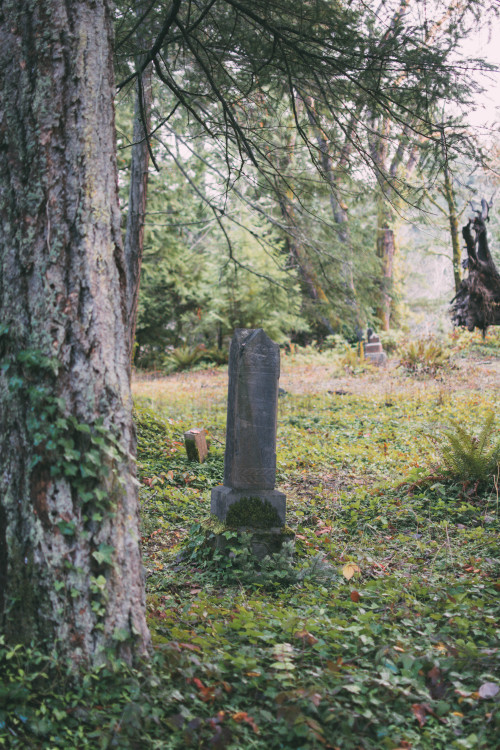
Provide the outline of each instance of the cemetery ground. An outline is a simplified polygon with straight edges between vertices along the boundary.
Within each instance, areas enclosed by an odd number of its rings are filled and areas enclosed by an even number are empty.
[[[149,624],[155,645],[151,668],[130,669],[121,664],[105,667],[77,689],[55,661],[0,645],[0,663],[8,688],[0,696],[0,746],[16,748],[256,748],[263,750],[325,748],[358,749],[497,748],[500,734],[499,603],[499,474],[481,475],[481,461],[445,462],[439,450],[448,443],[442,431],[459,434],[451,422],[478,436],[497,406],[500,387],[500,335],[492,330],[483,343],[479,335],[463,334],[450,339],[438,366],[395,354],[383,370],[352,357],[310,349],[283,356],[278,418],[278,487],[287,494],[287,523],[296,536],[293,559],[288,548],[260,566],[251,557],[245,539],[226,529],[226,549],[217,551],[209,543],[215,525],[208,523],[211,487],[222,482],[227,378],[225,368],[182,373],[159,379],[136,376],[134,387],[138,441],[141,513]],[[205,427],[211,445],[205,464],[188,463],[181,436],[189,427]],[[487,442],[498,441],[498,431],[491,430]],[[482,446],[472,440],[471,452]]]

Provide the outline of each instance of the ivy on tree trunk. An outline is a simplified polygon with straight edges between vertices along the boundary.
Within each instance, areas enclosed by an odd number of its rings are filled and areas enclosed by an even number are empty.
[[[101,0],[3,0],[0,22],[0,277],[0,621],[10,640],[46,642],[77,663],[99,663],[107,650],[129,659],[146,653],[150,638],[145,621],[145,601],[138,533],[138,506],[134,463],[135,439],[131,410],[127,332],[126,272],[120,231],[114,129],[111,1]]]

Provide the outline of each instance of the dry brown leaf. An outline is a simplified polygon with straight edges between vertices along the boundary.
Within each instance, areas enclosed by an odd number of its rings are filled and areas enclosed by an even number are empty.
[[[349,580],[356,574],[362,573],[360,567],[356,563],[350,562],[343,566],[342,572],[343,576],[348,580]]]

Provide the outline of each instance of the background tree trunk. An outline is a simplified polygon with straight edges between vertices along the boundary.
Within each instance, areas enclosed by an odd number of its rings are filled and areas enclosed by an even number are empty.
[[[348,303],[353,310],[357,328],[361,329],[361,319],[353,277],[352,262],[352,244],[349,229],[347,208],[340,198],[341,192],[341,187],[338,175],[340,171],[345,169],[351,148],[350,138],[352,122],[348,128],[345,141],[340,153],[337,175],[334,170],[332,158],[329,151],[327,136],[322,129],[320,119],[315,109],[314,100],[310,97],[306,97],[304,101],[309,121],[315,135],[320,156],[321,167],[324,178],[330,186],[329,200],[333,218],[337,229],[338,238],[343,250],[344,255],[341,266],[342,281],[344,286]]]
[[[128,343],[131,361],[133,357],[140,279],[144,245],[144,229],[147,199],[149,152],[147,139],[151,129],[152,87],[152,65],[148,65],[136,82],[136,91],[132,148],[131,153],[130,180],[127,218],[124,245],[128,291],[127,298],[129,327],[128,334]],[[144,3],[137,1],[136,6],[136,15],[141,16]],[[136,35],[139,46],[143,40],[140,27]],[[139,55],[137,62],[137,68],[141,65],[143,56]]]
[[[98,663],[107,647],[128,659],[145,652],[149,641],[144,612],[144,591],[138,539],[138,507],[133,453],[135,448],[129,381],[126,284],[118,202],[114,130],[111,2],[103,0],[4,0],[0,17],[0,224],[0,561],[0,616],[4,630],[11,639],[46,641],[77,662]]]
[[[381,294],[377,310],[377,314],[381,322],[384,331],[389,331],[392,311],[392,295],[394,264],[394,258],[396,251],[395,232],[394,228],[395,220],[395,212],[391,204],[384,199],[383,195],[379,194],[377,198],[377,228],[376,253],[381,262]]]

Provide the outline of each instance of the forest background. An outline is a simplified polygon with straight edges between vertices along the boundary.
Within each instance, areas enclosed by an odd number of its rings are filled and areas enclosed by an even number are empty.
[[[129,215],[134,212],[132,164],[134,149],[140,150],[149,175],[140,215],[142,268],[133,363],[140,368],[169,369],[195,364],[197,360],[225,362],[230,335],[236,327],[262,327],[279,343],[338,345],[340,338],[354,344],[368,326],[383,333],[409,327],[420,335],[442,333],[450,328],[448,307],[464,273],[461,230],[483,198],[494,201],[498,183],[498,147],[495,110],[490,96],[496,85],[495,72],[475,59],[459,64],[460,72],[437,86],[429,85],[429,70],[420,83],[426,107],[417,115],[413,112],[403,123],[397,113],[363,101],[345,88],[342,103],[318,101],[295,85],[251,85],[247,101],[241,90],[246,81],[229,79],[227,68],[207,55],[207,60],[227,88],[215,94],[195,69],[189,72],[189,95],[207,96],[202,115],[178,104],[177,95],[145,69],[141,86],[142,106],[132,82],[121,89],[117,101],[117,125],[122,206]],[[424,6],[403,2],[366,8],[355,20],[379,38],[384,35],[402,42],[418,30],[423,44],[451,62],[491,40],[496,22],[494,14],[474,16],[470,3],[434,8],[434,20],[426,22]],[[235,112],[245,133],[243,148],[237,130],[230,136],[213,109],[217,96]],[[491,251],[497,262],[500,227],[493,204],[489,229]],[[117,26],[117,61],[130,36],[129,15]],[[144,126],[151,134],[147,150],[144,143]],[[396,83],[403,85],[408,74],[403,72]],[[148,38],[140,37],[146,50]]]

